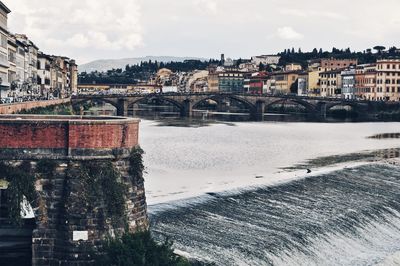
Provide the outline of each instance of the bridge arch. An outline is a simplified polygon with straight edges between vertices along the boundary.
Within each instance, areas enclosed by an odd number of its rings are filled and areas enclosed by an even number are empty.
[[[210,100],[214,101],[218,103],[222,102],[223,98],[219,95],[210,95],[208,96],[207,96],[197,100],[193,103],[193,107],[191,108],[196,109],[199,107],[200,103],[201,104],[208,100]]]
[[[327,111],[329,111],[335,107],[342,106],[344,107],[347,106],[352,108],[352,110],[356,111],[359,107],[357,103],[353,102],[344,101],[340,102],[337,102],[329,104],[327,104]]]
[[[144,100],[150,100],[155,99],[167,102],[178,108],[181,111],[184,107],[183,103],[168,97],[165,97],[159,94],[151,94],[138,98],[136,98],[130,101],[128,101],[128,108],[131,108],[136,104]]]
[[[90,97],[86,98],[77,100],[72,100],[72,104],[73,108],[75,108],[85,103],[96,101],[94,102],[101,102],[110,104],[117,109],[119,108],[117,101],[105,98],[95,97]]]
[[[315,113],[316,111],[316,107],[312,104],[307,102],[300,99],[285,98],[281,98],[266,105],[266,110],[268,110],[271,106],[279,104],[291,103],[294,104],[304,107],[306,109],[307,113]]]

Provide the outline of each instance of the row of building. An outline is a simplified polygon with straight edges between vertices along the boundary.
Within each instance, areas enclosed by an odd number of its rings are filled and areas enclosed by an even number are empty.
[[[349,59],[320,59],[309,62],[308,69],[302,69],[302,66],[297,64],[289,64],[282,70],[269,72],[261,71],[244,71],[240,68],[233,70],[224,70],[217,67],[210,67],[206,79],[208,84],[201,88],[195,87],[191,87],[192,92],[210,91],[261,94],[295,94],[303,96],[344,98],[349,100],[360,99],[375,101],[400,101],[400,59],[383,59],[371,64],[358,64],[357,60]]]
[[[77,90],[78,76],[78,68],[75,61],[66,57],[47,55],[40,51],[38,47],[24,34],[12,34],[8,29],[8,16],[11,10],[0,1],[0,36],[1,40],[0,47],[0,99],[9,101],[42,99],[61,98],[67,97]]]

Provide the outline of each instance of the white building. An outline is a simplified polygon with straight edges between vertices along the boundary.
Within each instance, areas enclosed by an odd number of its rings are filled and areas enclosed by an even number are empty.
[[[356,70],[355,68],[351,68],[341,72],[342,84],[342,97],[345,99],[355,99],[356,97]]]
[[[280,56],[272,55],[263,55],[259,56],[253,56],[251,60],[251,62],[258,66],[261,64],[266,65],[276,65],[278,64],[281,57]]]

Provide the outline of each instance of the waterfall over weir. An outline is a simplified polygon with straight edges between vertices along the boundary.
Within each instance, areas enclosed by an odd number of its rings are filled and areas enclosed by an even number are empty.
[[[311,177],[276,186],[262,188],[233,195],[221,193],[208,195],[204,201],[153,213],[151,217],[154,234],[158,237],[168,236],[174,241],[177,249],[183,253],[202,260],[214,262],[218,265],[395,265],[399,264],[400,238],[400,167],[383,164],[371,164]]]

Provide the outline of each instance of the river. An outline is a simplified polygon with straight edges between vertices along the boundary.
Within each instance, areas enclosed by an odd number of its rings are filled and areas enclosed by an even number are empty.
[[[146,192],[153,234],[160,239],[168,237],[174,241],[177,252],[192,258],[221,265],[397,265],[400,261],[400,167],[387,158],[399,156],[400,140],[395,138],[368,138],[378,134],[400,132],[400,123],[296,123],[274,122],[202,122],[192,123],[176,120],[151,121],[141,120],[140,142],[145,152],[146,176]]]

